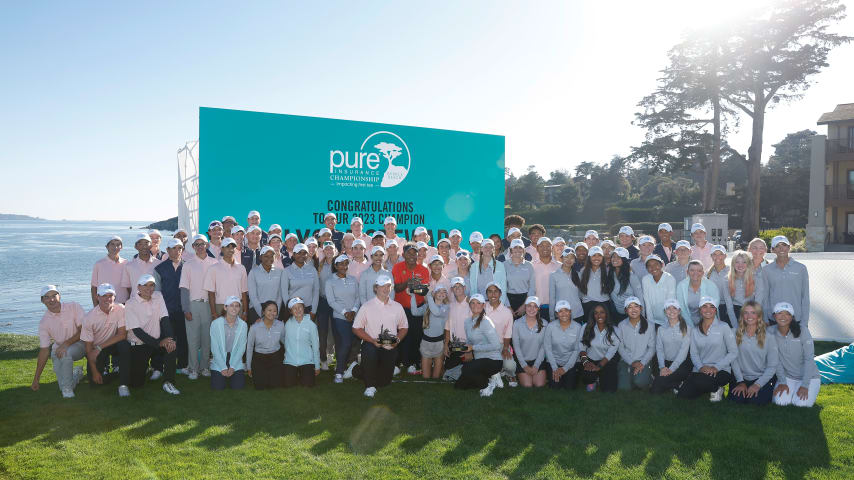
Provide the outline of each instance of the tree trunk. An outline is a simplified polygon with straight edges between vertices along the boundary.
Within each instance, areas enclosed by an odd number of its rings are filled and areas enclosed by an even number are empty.
[[[714,116],[713,123],[714,131],[712,159],[710,172],[711,180],[710,179],[709,203],[707,211],[716,211],[718,202],[719,173],[721,160],[721,108],[719,95],[716,93],[713,98]]]
[[[708,162],[703,171],[702,201],[702,212],[707,213],[712,212],[711,190],[713,190],[712,185],[712,162]]]
[[[760,186],[761,160],[764,124],[765,105],[763,88],[759,87],[754,93],[755,97],[752,121],[752,134],[751,145],[748,150],[747,171],[747,179],[745,193],[744,212],[742,222],[742,237],[749,240],[758,236],[760,217]]]

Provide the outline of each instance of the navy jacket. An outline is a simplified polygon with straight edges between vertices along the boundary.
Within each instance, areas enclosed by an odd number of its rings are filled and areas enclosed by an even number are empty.
[[[653,253],[659,256],[664,262],[666,264],[677,260],[676,254],[675,252],[676,248],[675,247],[676,243],[671,241],[671,254],[669,258],[665,253],[664,248],[661,243],[656,244],[655,249],[654,247]]]
[[[252,268],[256,265],[260,265],[260,248],[254,250],[248,247],[244,246],[241,253],[241,262],[245,269],[248,275]]]
[[[170,314],[183,314],[181,302],[181,297],[179,285],[183,266],[183,260],[179,265],[177,269],[174,268],[172,262],[168,259],[158,265],[154,269],[160,277],[160,290],[163,296],[167,309]]]

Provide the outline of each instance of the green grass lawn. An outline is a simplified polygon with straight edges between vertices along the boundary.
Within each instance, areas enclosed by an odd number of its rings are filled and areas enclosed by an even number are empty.
[[[640,392],[609,394],[504,388],[485,400],[475,391],[455,391],[450,384],[397,383],[379,391],[373,401],[362,396],[363,386],[352,380],[336,386],[325,371],[317,388],[269,391],[211,392],[207,381],[179,378],[180,397],[170,397],[155,382],[132,392],[132,398],[118,399],[115,384],[95,389],[81,383],[75,399],[62,400],[49,362],[39,393],[30,390],[38,343],[34,337],[0,335],[0,478],[322,478],[462,478],[469,479],[513,477],[692,478],[748,479],[759,478],[854,478],[854,386],[823,386],[815,408],[809,409],[712,404],[705,398],[689,402]],[[817,342],[818,353],[838,347],[834,344]]]

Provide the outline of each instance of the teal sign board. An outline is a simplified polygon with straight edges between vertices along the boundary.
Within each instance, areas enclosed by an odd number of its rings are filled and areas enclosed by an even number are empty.
[[[380,229],[386,216],[396,216],[399,235],[410,239],[417,225],[429,229],[432,245],[454,228],[462,230],[466,245],[470,232],[477,230],[484,234],[503,233],[504,177],[504,136],[355,121],[210,108],[200,108],[199,193],[199,218],[203,229],[212,220],[231,214],[245,227],[249,210],[260,210],[264,230],[274,223],[280,224],[286,233],[293,232],[302,240],[323,227],[324,214],[331,211],[338,216],[338,229],[346,232],[353,216],[362,217],[367,233]]]

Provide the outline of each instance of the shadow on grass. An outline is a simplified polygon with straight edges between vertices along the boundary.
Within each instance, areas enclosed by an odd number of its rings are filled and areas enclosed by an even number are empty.
[[[332,384],[330,375],[322,374],[317,388],[268,391],[240,391],[211,392],[205,379],[192,382],[180,376],[181,397],[167,396],[154,381],[133,391],[130,399],[117,398],[114,384],[96,388],[82,383],[74,400],[61,400],[55,382],[44,384],[36,394],[23,385],[0,391],[0,448],[31,439],[50,447],[80,434],[99,435],[117,431],[127,438],[214,450],[227,449],[264,438],[295,437],[315,456],[341,449],[357,456],[385,453],[401,464],[421,464],[408,456],[423,457],[427,451],[441,451],[434,460],[447,467],[475,463],[512,477],[532,475],[550,468],[586,477],[599,473],[662,477],[675,471],[691,476],[700,471],[714,478],[754,478],[767,476],[771,464],[789,479],[803,478],[810,469],[829,466],[830,456],[818,408],[807,409],[710,404],[707,400],[686,401],[638,392],[607,394],[506,388],[483,400],[474,391],[456,391],[448,384],[396,383],[378,392],[375,400],[364,399],[359,383]],[[19,352],[0,353],[0,362],[15,360]],[[35,365],[34,352],[27,352]]]

